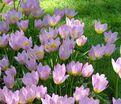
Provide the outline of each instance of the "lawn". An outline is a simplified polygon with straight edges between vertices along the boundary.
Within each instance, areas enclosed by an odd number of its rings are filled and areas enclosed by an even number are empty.
[[[106,94],[108,95],[108,98],[105,98],[111,101],[113,96],[115,96],[116,85],[115,87],[117,75],[114,71],[112,66],[111,61],[112,58],[116,60],[120,55],[121,35],[121,0],[41,0],[40,6],[41,6],[44,11],[44,14],[51,13],[49,14],[53,14],[54,10],[57,8],[61,9],[68,8],[76,10],[79,13],[74,17],[85,23],[85,28],[84,35],[89,38],[88,39],[87,43],[81,48],[79,49],[77,57],[75,59],[75,53],[73,53],[70,59],[70,60],[79,61],[83,63],[88,62],[92,64],[95,70],[94,73],[96,73],[105,74],[109,82],[109,86],[108,87],[104,92],[101,96],[103,97],[107,97]],[[113,30],[111,31],[120,33],[118,35],[119,39],[116,42],[116,47],[117,47],[114,53],[110,57],[106,57],[106,56],[98,60],[94,61],[90,61],[89,58],[86,58],[82,54],[90,50],[91,46],[94,45],[101,44],[105,44],[104,39],[104,35],[97,35],[97,34],[94,29],[94,26],[95,20],[100,20],[102,24],[103,23],[107,23],[108,25],[108,30]],[[24,69],[26,70],[26,67],[22,65],[20,65],[15,61],[14,56],[18,54],[12,50],[8,48],[7,50],[0,49],[0,58],[1,58],[5,55],[3,54],[7,54],[9,59],[11,59],[11,61],[10,63],[14,65],[18,69]],[[28,36],[32,36],[34,42],[38,44],[38,38],[39,37],[35,36],[39,34],[39,32],[33,29],[36,29],[31,26],[35,23],[34,22],[33,18],[30,17],[29,20],[30,20],[29,29],[24,33]],[[53,54],[45,54],[48,56],[45,56],[45,60],[42,61],[43,64],[48,64],[53,68],[50,58],[53,62],[55,59],[56,58],[52,56],[56,53],[51,53]],[[22,73],[26,73],[26,71],[24,72],[22,70],[18,70],[16,79],[17,78],[18,80],[15,82],[18,84],[15,84],[14,89],[21,88],[22,86],[21,82],[19,81],[19,77],[22,77]],[[44,85],[47,85],[49,87],[48,89],[51,94],[54,86],[51,84],[47,84],[47,83],[51,83],[49,81],[49,79],[46,84]],[[119,88],[118,97],[121,98],[121,78],[119,81]],[[106,102],[102,100],[101,103],[102,104],[111,104]],[[7,7],[5,7],[3,11],[4,12],[9,8]],[[61,20],[62,24],[66,22],[63,19]],[[17,28],[16,27],[12,27],[11,25],[11,27],[13,30]],[[88,53],[85,55],[88,57]],[[100,96],[99,97],[99,99],[102,99]],[[63,63],[61,60],[60,63]],[[1,5],[0,3],[0,7],[1,9]],[[16,4],[18,3],[17,1]],[[19,85],[20,83],[20,87]]]

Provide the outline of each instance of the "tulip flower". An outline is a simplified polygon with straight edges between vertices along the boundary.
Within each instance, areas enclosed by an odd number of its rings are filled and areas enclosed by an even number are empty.
[[[115,44],[108,44],[108,42],[105,46],[105,56],[109,56],[114,52],[116,48],[115,49]]]
[[[31,58],[27,60],[26,63],[26,67],[31,71],[38,69],[37,68],[37,63],[35,59],[33,58]]]
[[[65,39],[65,38],[69,37],[70,33],[70,28],[66,25],[62,25],[64,26],[61,26],[58,28],[59,34],[61,37],[61,38]]]
[[[14,35],[13,32],[11,35],[10,33],[9,44],[11,47],[12,48],[17,51],[21,48],[22,48],[21,44],[22,45],[21,43],[24,36],[24,32],[22,31],[16,31]]]
[[[27,27],[28,29],[29,20],[22,20],[19,22],[17,22],[17,24],[20,30],[26,31]]]
[[[0,61],[0,67],[3,71],[4,70],[8,69],[9,65],[9,61],[7,57],[5,57],[1,60]]]
[[[81,74],[82,67],[82,63],[72,61],[71,63],[67,64],[67,72],[72,75],[77,76]]]
[[[110,43],[111,44],[115,42],[118,38],[117,35],[118,37],[118,32],[114,32],[114,33],[111,31],[107,32],[104,32],[104,39],[106,43]]]
[[[83,98],[88,96],[90,91],[90,89],[88,88],[84,88],[84,86],[80,86],[82,87],[76,87],[76,89],[74,93],[74,98],[77,100],[75,101],[79,101],[83,99]]]
[[[88,98],[90,97],[86,97],[82,99],[79,101],[79,104],[100,104],[100,101],[98,99]]]
[[[95,32],[96,30],[97,34],[101,34],[107,30],[108,25],[106,24],[101,24],[101,22],[100,21],[96,21],[95,24]]]
[[[39,80],[39,77],[38,72],[32,71],[31,73],[27,72],[29,73],[26,73],[22,79],[22,81],[24,84],[24,85],[28,86],[37,85]]]
[[[39,46],[35,45],[34,48],[29,50],[28,53],[29,51],[32,56],[33,54],[33,56],[36,60],[40,60],[44,58],[44,46],[42,45],[43,46]]]
[[[20,64],[25,64],[28,59],[28,56],[25,50],[23,51],[21,52],[23,53],[19,53],[19,51],[17,55],[15,58]]]
[[[113,58],[112,60],[112,65],[114,70],[119,76],[121,79],[121,57],[119,57],[116,61],[116,63]]]
[[[71,28],[76,27],[78,27],[84,29],[84,23],[82,22],[81,24],[80,20],[75,20],[74,18],[70,19],[66,17],[66,25]]]
[[[7,33],[9,30],[9,26],[7,22],[6,21],[2,21],[1,23],[0,21],[0,32],[5,33]]]
[[[44,20],[45,22],[46,20],[48,25],[53,27],[54,26],[60,21],[61,17],[62,16],[56,15],[58,16],[54,15],[53,16],[47,15],[45,19]]]
[[[3,77],[4,82],[7,87],[9,88],[13,88],[14,84],[14,77],[13,76],[9,74],[9,75]]]
[[[75,45],[75,41],[72,39],[70,39],[66,38],[63,42],[59,49],[59,56],[61,60],[65,60],[69,58],[72,53],[73,49]]]
[[[102,44],[102,46],[98,44],[97,46],[92,46],[92,47],[89,52],[88,54],[91,60],[94,60],[102,58],[105,53],[105,48]]]
[[[92,76],[92,82],[93,88],[96,93],[99,93],[106,89],[108,84],[108,81],[104,74],[99,75],[99,73],[98,73]]]
[[[87,41],[87,36],[86,38],[83,34],[82,36],[76,39],[76,44],[80,47],[84,45]]]
[[[60,96],[53,94],[52,93],[52,98],[50,95],[46,95],[44,99],[42,97],[41,101],[42,99],[42,104],[74,104],[75,101],[74,98],[70,97],[67,97],[67,95],[65,96]]]
[[[5,18],[7,22],[7,23],[12,24],[17,23],[22,17],[22,13],[21,12],[17,12],[17,11],[13,9],[7,12],[9,13],[6,14],[6,18]]]
[[[54,68],[53,75],[53,79],[55,84],[62,84],[69,76],[70,75],[65,75],[66,73],[66,68],[64,64],[63,65],[57,64]]]
[[[16,68],[13,66],[12,66],[6,70],[5,73],[7,75],[11,75],[13,77],[17,76],[16,75]]]
[[[82,69],[82,73],[81,71],[83,77],[90,77],[94,71],[93,66],[88,64],[87,62],[83,67]]]
[[[75,10],[70,9],[66,8],[63,10],[65,11],[65,15],[69,18],[71,19],[72,18],[76,15],[77,15],[77,11],[76,13]]]
[[[20,39],[22,39],[21,42],[21,48],[25,49],[26,50],[30,49],[32,46],[32,40],[31,36],[28,40],[28,38],[24,36]]]
[[[40,78],[42,80],[47,80],[51,72],[51,69],[48,65],[42,66],[41,62],[38,66],[37,70]]]
[[[36,92],[36,98],[39,99],[44,98],[47,93],[47,87],[45,87],[41,85],[42,86],[37,86],[35,90]]]
[[[60,9],[55,9],[54,14],[56,16],[60,16],[62,18],[64,15],[64,10]]]
[[[40,30],[43,26],[43,21],[39,19],[40,20],[35,20],[34,22],[34,26],[38,29]]]
[[[43,30],[41,34],[39,36],[40,42],[43,44],[45,44],[45,42],[52,38],[53,39],[55,39],[56,38],[58,34],[58,31],[55,27],[55,29],[49,28],[48,32],[47,30]]]
[[[0,36],[0,47],[2,47],[2,48],[6,46],[7,46],[9,39],[9,35],[2,34],[4,35]]]
[[[55,40],[51,38],[49,40],[45,42],[45,51],[48,52],[52,52],[57,50],[61,43],[60,42],[60,38],[56,38]]]
[[[19,99],[19,103],[23,103],[21,104],[25,103],[23,104],[28,103],[32,103],[34,100],[36,96],[36,86],[34,85],[30,86],[32,87],[26,86],[28,87],[24,87],[21,89],[20,90],[19,94],[20,98]]]
[[[117,99],[113,98],[113,101],[112,99],[113,104],[121,104],[121,98]]]

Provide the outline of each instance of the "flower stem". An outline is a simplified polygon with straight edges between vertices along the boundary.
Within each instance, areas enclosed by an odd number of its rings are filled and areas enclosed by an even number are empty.
[[[118,98],[118,93],[119,81],[119,76],[117,74],[116,85],[116,89],[115,94],[115,98]]]
[[[74,77],[72,76],[71,84],[70,89],[70,96],[72,96],[73,91],[73,87]]]
[[[2,12],[5,6],[5,4],[4,2],[0,11],[1,12]]]
[[[59,85],[59,91],[61,97],[61,85]]]

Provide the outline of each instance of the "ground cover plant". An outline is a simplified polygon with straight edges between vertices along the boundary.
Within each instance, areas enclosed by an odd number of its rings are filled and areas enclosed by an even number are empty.
[[[116,8],[109,4],[113,2],[105,1],[83,1],[77,0],[76,2],[72,0],[68,0],[62,1],[58,3],[58,0],[50,1],[52,0],[22,0],[18,1],[8,0],[1,0],[0,17],[0,57],[0,104],[7,104],[121,104],[121,79],[121,63],[120,34],[120,23],[121,19],[117,17],[121,14],[117,11],[120,11],[118,7],[120,1],[116,0],[119,3],[116,3]],[[97,13],[97,9],[96,5],[100,4],[102,6]],[[111,10],[115,12],[115,14],[111,14],[109,8],[113,8]],[[84,5],[88,5],[85,11]],[[105,11],[106,13],[106,15],[102,12],[100,11]],[[110,25],[115,21],[119,23],[115,22],[112,26]],[[78,6],[82,3],[82,7]],[[83,11],[79,11],[80,7]],[[103,4],[106,5],[103,8]],[[112,18],[114,15],[114,20]],[[107,7],[108,9],[104,8]]]

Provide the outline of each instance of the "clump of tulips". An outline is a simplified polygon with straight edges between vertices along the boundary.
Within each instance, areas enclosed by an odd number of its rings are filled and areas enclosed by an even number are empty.
[[[115,72],[118,74],[117,79],[116,88],[117,88],[115,97],[112,96],[112,101],[108,99],[101,97],[101,93],[109,87],[109,82],[107,78],[104,74],[95,73],[95,70],[93,66],[93,62],[100,59],[105,56],[111,56],[114,52],[116,48],[115,42],[118,38],[118,33],[116,32],[108,31],[108,24],[103,24],[99,21],[95,21],[94,27],[97,34],[104,34],[104,44],[92,45],[88,52],[81,53],[81,50],[88,41],[88,37],[84,36],[84,29],[85,27],[83,22],[77,19],[74,19],[74,17],[77,13],[77,11],[66,8],[62,10],[60,9],[56,9],[53,15],[47,14],[43,15],[44,11],[41,9],[40,5],[39,0],[18,0],[18,2],[14,0],[2,0],[3,6],[1,9],[0,35],[0,70],[0,101],[2,104],[6,103],[7,104],[63,104],[108,104],[111,102],[114,104],[121,104],[121,100],[118,96],[118,81],[120,76],[121,79],[121,58],[118,58],[116,62],[112,58],[112,64]],[[79,54],[81,54],[89,60],[84,62],[81,62],[77,60]],[[2,13],[2,11],[7,4],[11,9],[5,13]],[[61,21],[65,21],[62,25]],[[74,58],[71,56],[74,55]]]

